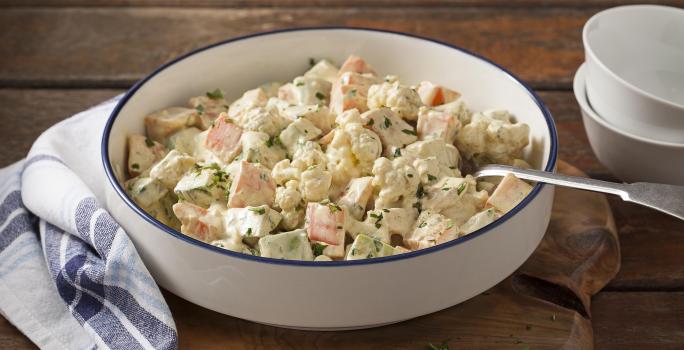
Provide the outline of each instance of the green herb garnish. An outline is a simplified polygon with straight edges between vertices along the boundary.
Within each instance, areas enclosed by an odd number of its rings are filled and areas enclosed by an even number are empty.
[[[312,249],[314,256],[317,256],[322,255],[324,250],[327,246],[327,245],[319,243],[316,243],[312,244]]]
[[[320,100],[324,100],[325,99],[325,95],[324,94],[320,92],[316,92],[315,97],[316,95],[316,98]]]
[[[419,224],[418,228],[422,228],[428,225],[427,224],[426,222],[425,222],[421,222],[423,223]]]
[[[252,234],[252,228],[248,228],[246,232],[246,236],[251,236]]]
[[[140,168],[139,164],[137,163],[133,163],[131,166],[132,169],[137,170]]]
[[[155,142],[149,139],[150,138],[145,138],[145,143],[147,147],[152,147],[156,144],[153,143]]]
[[[433,181],[437,180],[437,177],[430,174],[427,175],[429,181]]]
[[[375,120],[371,119],[367,122],[367,124],[365,125],[370,126],[374,125],[374,121]]]
[[[303,83],[305,82],[298,82],[294,85],[298,87],[306,85]]]
[[[201,105],[196,106],[195,108],[200,114],[204,113],[205,109],[203,105],[199,104]]]
[[[401,155],[401,150],[400,148],[396,148],[393,155],[394,155],[395,159],[397,157],[401,157],[402,153]]]
[[[206,92],[206,96],[211,99],[214,100],[221,99],[224,97],[223,93],[220,89],[216,88],[215,90],[208,92]]]
[[[330,212],[333,213],[343,210],[339,206],[333,203],[329,203],[327,204]]]
[[[389,128],[392,124],[391,120],[387,117],[385,115],[384,120],[384,127],[385,129]]]
[[[457,194],[459,195],[464,191],[466,187],[466,183],[464,182],[462,183],[461,184],[457,189]]]
[[[257,207],[259,208],[249,208],[249,210],[258,214],[259,215],[264,215],[265,213],[265,208],[261,207]]]
[[[308,63],[309,61],[309,66],[312,67],[316,64],[315,59],[313,58],[309,58]]]
[[[416,194],[417,198],[421,198],[424,197],[425,193],[422,184],[419,184],[417,189],[417,193]]]
[[[416,132],[412,130],[408,129],[402,129],[402,132],[409,135],[417,136]]]

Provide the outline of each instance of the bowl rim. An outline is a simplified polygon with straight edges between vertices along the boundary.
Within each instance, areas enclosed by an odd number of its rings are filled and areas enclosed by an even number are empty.
[[[684,150],[684,143],[677,143],[655,140],[636,135],[620,129],[603,119],[591,106],[586,93],[586,63],[582,63],[576,72],[573,81],[573,88],[575,97],[582,111],[584,111],[590,118],[598,123],[605,128],[624,137],[632,139],[636,141],[657,146],[665,147]]]
[[[167,68],[191,56],[216,47],[239,41],[270,35],[285,33],[307,31],[351,31],[368,32],[395,35],[431,42],[460,52],[473,57],[493,66],[504,73],[507,77],[524,89],[540,110],[546,122],[550,137],[550,149],[548,161],[544,170],[554,172],[557,160],[558,140],[555,124],[550,112],[541,99],[531,88],[503,67],[480,55],[455,45],[434,39],[397,31],[362,27],[346,26],[316,26],[312,27],[293,27],[269,31],[258,32],[235,37],[192,50],[173,59],[156,68],[148,75],[133,85],[117,103],[107,120],[102,137],[101,156],[107,178],[122,201],[133,211],[158,229],[178,239],[216,253],[240,259],[262,263],[291,266],[324,267],[341,267],[374,264],[410,259],[440,251],[476,238],[504,223],[528,205],[538,195],[545,185],[541,183],[537,183],[529,194],[516,206],[497,220],[490,224],[465,236],[435,246],[397,255],[369,259],[332,261],[313,261],[291,260],[254,256],[217,247],[205,242],[187,236],[163,224],[139,207],[126,193],[114,174],[113,167],[109,161],[109,139],[112,128],[120,112],[130,98],[148,81]]]
[[[671,13],[679,13],[684,16],[684,9],[669,6],[649,4],[638,4],[636,5],[627,5],[614,7],[603,10],[593,15],[585,24],[582,31],[582,39],[585,52],[598,66],[621,85],[644,97],[677,109],[684,111],[684,104],[671,101],[649,92],[627,81],[621,77],[603,62],[593,50],[588,37],[589,27],[601,18],[608,15],[618,12],[642,9],[648,9],[661,11]]]

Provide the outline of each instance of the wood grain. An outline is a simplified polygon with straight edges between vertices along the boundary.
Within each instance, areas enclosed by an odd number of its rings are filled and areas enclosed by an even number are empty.
[[[537,88],[569,88],[572,76],[583,60],[583,53],[580,34],[583,23],[596,11],[592,9],[521,8],[502,11],[492,8],[369,8],[292,8],[222,9],[154,8],[10,8],[0,11],[0,85],[17,87],[56,86],[83,87],[127,87],[159,65],[195,48],[239,35],[294,26],[341,25],[381,28],[409,32],[449,42],[479,53],[510,69]]]
[[[260,7],[332,7],[346,7],[350,6],[363,7],[401,6],[412,7],[445,7],[462,6],[495,7],[505,6],[510,8],[515,7],[605,7],[629,4],[638,4],[644,2],[640,0],[518,0],[514,1],[506,0],[0,0],[0,6],[109,6],[113,7],[124,6],[163,6],[174,7],[178,6],[231,7],[241,7],[245,6]],[[684,6],[684,1],[678,0],[661,1],[650,1],[650,3],[677,6]]]
[[[6,319],[0,314],[0,349],[11,349],[15,350],[36,349],[36,346],[13,325]]]
[[[684,349],[684,293],[680,292],[622,293],[604,292],[595,297],[593,306],[594,316],[592,320],[595,337],[595,348],[602,349],[639,350],[648,349],[669,350]]]

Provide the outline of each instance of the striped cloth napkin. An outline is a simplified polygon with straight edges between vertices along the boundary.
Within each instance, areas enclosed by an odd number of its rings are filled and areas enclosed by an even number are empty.
[[[26,159],[0,170],[0,313],[42,349],[137,349],[146,348],[175,349],[178,345],[176,328],[168,307],[160,291],[144,265],[126,233],[103,207],[105,186],[109,185],[103,169],[100,154],[101,135],[107,118],[117,101],[117,97],[57,124],[41,135],[34,144]]]

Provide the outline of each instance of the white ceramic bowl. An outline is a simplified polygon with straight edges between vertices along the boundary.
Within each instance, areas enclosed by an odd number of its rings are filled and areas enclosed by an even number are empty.
[[[124,193],[118,169],[124,169],[126,135],[143,132],[143,116],[160,108],[186,103],[187,98],[220,87],[228,97],[238,97],[241,92],[268,81],[291,79],[308,69],[308,57],[329,58],[339,63],[349,54],[357,54],[365,58],[381,72],[398,74],[405,83],[416,83],[425,79],[458,89],[472,108],[479,110],[496,107],[509,108],[520,121],[530,124],[532,141],[526,152],[540,169],[553,170],[556,162],[557,140],[552,118],[538,97],[515,77],[495,64],[464,50],[442,43],[405,34],[374,30],[343,28],[307,28],[257,34],[230,40],[191,52],[161,67],[133,87],[119,103],[108,121],[103,137],[103,162],[111,184],[107,196],[108,209],[127,231],[157,283],[173,293],[196,304],[229,315],[266,324],[305,329],[342,329],[370,327],[401,321],[447,308],[485,291],[508,276],[524,262],[538,245],[548,225],[553,200],[553,186],[536,185],[529,196],[495,223],[464,237],[432,248],[390,257],[356,261],[316,262],[290,261],[250,256],[221,249],[188,237],[163,225],[142,210]]]
[[[586,88],[587,67],[584,63],[578,70],[574,79],[574,92],[581,109],[585,129],[592,148],[598,159],[617,177],[626,182],[636,182],[640,181],[684,185],[684,145],[680,144],[653,141],[621,130],[606,121],[593,110],[587,97]]]
[[[684,143],[684,10],[671,7],[650,5],[636,5],[611,8],[594,15],[584,26],[583,34],[587,71],[587,93],[594,110],[606,120],[621,130],[657,141]]]

